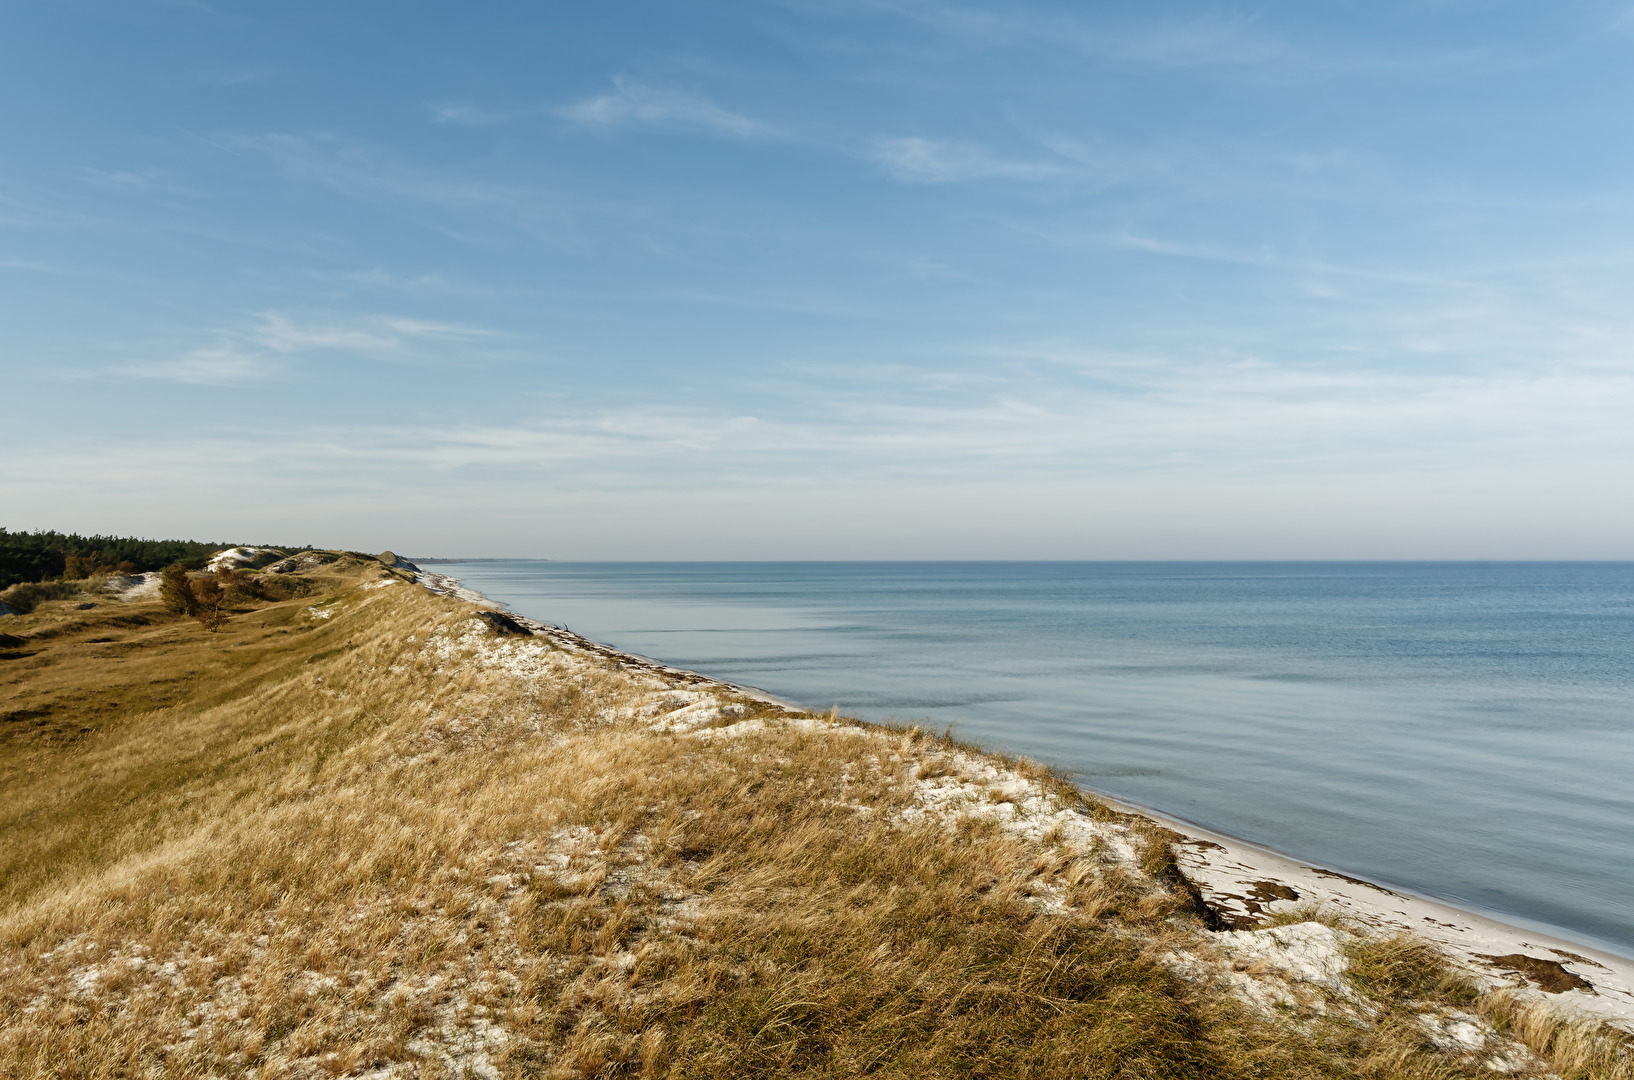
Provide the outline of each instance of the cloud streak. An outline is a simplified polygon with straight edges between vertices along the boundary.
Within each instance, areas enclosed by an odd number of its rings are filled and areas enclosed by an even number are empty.
[[[256,314],[247,324],[215,331],[215,342],[183,351],[174,357],[122,365],[112,369],[114,374],[197,385],[221,386],[272,379],[285,371],[291,362],[307,355],[329,353],[384,357],[408,354],[418,343],[465,342],[501,336],[495,331],[459,324],[390,316],[363,316],[344,321],[305,321],[281,312],[269,311]]]
[[[522,119],[538,115],[546,110],[534,108],[511,111],[497,111],[466,103],[432,103],[426,107],[432,122],[436,124],[471,127],[491,127],[504,125]]]
[[[1078,175],[1077,170],[1057,162],[1008,158],[997,155],[975,144],[920,137],[879,138],[873,146],[872,157],[894,179],[907,183],[943,183],[997,179],[1031,182],[1048,182],[1064,180]]]
[[[740,113],[728,110],[702,95],[688,91],[649,86],[621,77],[614,77],[612,91],[559,107],[555,111],[556,115],[578,127],[596,130],[609,130],[632,127],[679,130],[742,139],[766,138],[776,134],[771,128]]]
[[[1098,61],[1163,70],[1301,82],[1325,81],[1336,76],[1414,71],[1444,73],[1455,68],[1506,67],[1525,62],[1524,53],[1481,45],[1379,49],[1335,40],[1302,38],[1269,28],[1261,15],[1217,10],[1134,18],[1096,17],[1086,5],[1070,16],[1011,4],[999,10],[933,0],[858,0],[856,7],[909,21],[963,50],[1028,49],[1068,53]]]
[[[245,350],[231,342],[193,349],[173,358],[145,364],[132,364],[116,369],[117,373],[129,376],[204,386],[225,386],[270,378],[282,369],[281,364],[262,353]]]
[[[383,197],[450,208],[496,208],[533,217],[554,216],[560,208],[554,199],[539,190],[494,181],[469,179],[417,166],[384,149],[359,141],[325,134],[313,135],[271,133],[229,138],[228,145],[262,154],[289,178],[318,184],[353,197],[379,198]]]
[[[322,443],[322,460],[344,458],[384,468],[409,467],[446,471],[502,469],[530,476],[577,468],[586,483],[650,484],[677,477],[739,481],[882,477],[976,480],[1090,474],[1294,475],[1321,470],[1358,474],[1404,469],[1438,472],[1461,467],[1528,466],[1543,460],[1626,461],[1634,456],[1634,434],[1619,419],[1634,412],[1634,370],[1597,369],[1590,364],[1544,373],[1424,373],[1280,365],[1250,358],[1228,363],[1195,363],[1047,345],[989,350],[989,371],[952,386],[945,370],[828,368],[805,372],[761,393],[752,411],[677,404],[575,408],[522,421],[404,427],[364,426],[329,431]],[[267,356],[227,345],[199,350],[151,374],[183,382],[222,383],[264,376]],[[280,332],[274,364],[302,349],[337,349],[376,353],[393,348],[377,339],[319,327]],[[285,431],[275,441],[298,444],[308,436]]]
[[[1263,30],[1256,19],[1248,16],[1207,12],[1191,16],[1120,22],[1108,20],[1091,21],[1048,13],[1031,13],[1015,8],[997,11],[927,0],[874,0],[868,7],[904,18],[944,35],[987,47],[1045,46],[1110,60],[1173,68],[1260,65],[1287,57],[1291,50],[1283,40]]]

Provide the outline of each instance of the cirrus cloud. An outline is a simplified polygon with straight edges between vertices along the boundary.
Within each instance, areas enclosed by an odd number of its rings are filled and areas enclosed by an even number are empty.
[[[557,115],[582,128],[605,129],[637,126],[688,130],[738,138],[766,137],[775,133],[769,127],[744,115],[726,109],[703,96],[689,91],[653,87],[615,76],[613,91],[555,109]]]
[[[1058,162],[1005,158],[974,144],[917,137],[880,138],[874,145],[872,157],[896,180],[911,183],[941,183],[990,179],[1003,179],[1036,182],[1065,179],[1074,174],[1074,169]]]

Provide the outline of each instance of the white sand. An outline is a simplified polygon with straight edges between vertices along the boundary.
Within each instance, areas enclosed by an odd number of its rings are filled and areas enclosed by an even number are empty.
[[[157,570],[130,575],[115,575],[109,578],[105,586],[106,591],[122,601],[144,601],[152,598],[157,592],[161,583],[161,575]]]
[[[254,566],[260,562],[271,562],[273,556],[282,557],[283,553],[276,550],[245,546],[226,549],[213,555],[206,565],[206,569],[213,572],[228,569]]]
[[[1198,885],[1207,901],[1228,918],[1248,919],[1316,903],[1340,913],[1359,926],[1384,934],[1408,931],[1439,946],[1486,986],[1513,985],[1523,996],[1543,998],[1567,1012],[1598,1016],[1634,1030],[1634,960],[1425,898],[1421,898],[1296,860],[1291,857],[1138,807],[1121,806],[1152,819],[1183,835],[1176,846],[1183,871]],[[1545,967],[1555,964],[1590,985],[1547,993],[1538,979],[1487,957],[1528,956]]]

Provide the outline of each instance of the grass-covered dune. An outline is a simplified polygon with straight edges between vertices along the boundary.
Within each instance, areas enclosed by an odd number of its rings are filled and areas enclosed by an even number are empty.
[[[0,623],[0,1074],[8,1076],[495,1076],[1290,1077],[1633,1076],[1625,1042],[1613,1030],[1563,1021],[1501,992],[1484,992],[1413,940],[1369,938],[1302,911],[1265,930],[1219,931],[1178,869],[1163,830],[1093,800],[1053,773],[925,734],[794,712],[728,685],[672,673],[558,636],[527,635],[465,601],[420,589],[411,570],[353,554],[307,555],[269,599],[241,599],[214,633],[144,589],[78,593]]]

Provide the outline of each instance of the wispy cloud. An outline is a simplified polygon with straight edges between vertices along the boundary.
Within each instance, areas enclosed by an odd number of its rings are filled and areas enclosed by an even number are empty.
[[[1241,468],[1285,474],[1332,467],[1357,472],[1389,468],[1441,469],[1591,452],[1619,461],[1634,451],[1634,437],[1615,419],[1634,406],[1634,372],[1576,367],[1547,372],[1454,373],[1275,363],[1248,355],[1232,359],[1175,361],[1159,355],[1115,354],[1060,345],[992,350],[995,367],[985,386],[967,385],[954,394],[938,384],[941,372],[901,372],[884,386],[827,376],[828,390],[817,393],[824,418],[793,419],[799,446],[854,465],[924,472],[1036,474],[1061,468],[1148,472],[1177,468],[1211,471]],[[772,444],[795,436],[780,420],[761,433]],[[1054,377],[1031,361],[1062,367],[1064,373]],[[775,444],[758,452],[776,455]]]
[[[433,123],[461,126],[482,127],[502,125],[526,116],[538,114],[541,110],[533,109],[506,112],[487,109],[465,103],[432,103],[426,107]]]
[[[580,557],[720,557],[723,545],[748,557],[788,557],[786,520],[868,513],[868,537],[895,528],[900,544],[847,549],[849,557],[925,557],[928,520],[950,558],[984,534],[984,521],[1002,521],[1002,543],[976,557],[1047,557],[1047,549],[1015,549],[1015,539],[1065,528],[1053,557],[1085,557],[1084,538],[1101,528],[1123,536],[1122,557],[1153,557],[1153,541],[1178,557],[1219,557],[1217,530],[1246,529],[1239,557],[1266,557],[1266,523],[1304,530],[1276,551],[1311,558],[1313,538],[1327,537],[1326,557],[1625,556],[1629,503],[1608,496],[1634,456],[1634,370],[1567,368],[1545,373],[1450,374],[1273,362],[1250,355],[1185,358],[1047,340],[993,345],[961,382],[944,367],[838,366],[794,373],[749,401],[639,404],[626,394],[491,401],[482,414],[449,421],[437,402],[398,420],[359,411],[356,422],[288,423],[250,415],[247,422],[159,426],[108,451],[29,452],[0,480],[13,504],[78,490],[118,500],[130,489],[152,499],[154,479],[232,494],[229,478],[274,453],[280,466],[255,488],[258,499],[276,501],[281,520],[399,531],[446,518],[453,536],[561,537],[577,500],[594,500],[608,520],[583,526]],[[224,349],[180,358],[165,376],[181,383],[243,383],[267,363]],[[315,321],[280,334],[303,343],[349,340],[337,321]],[[1566,515],[1520,543],[1515,506]],[[744,530],[770,515],[779,530],[740,550]],[[1577,548],[1558,520],[1591,527]],[[826,544],[798,557],[835,557]]]
[[[231,145],[264,153],[280,170],[293,179],[317,183],[348,195],[389,195],[422,202],[459,206],[503,204],[515,202],[519,193],[513,188],[487,181],[471,181],[446,177],[413,167],[390,152],[362,142],[328,135],[265,134],[230,138]]]
[[[533,425],[474,425],[421,431],[420,435],[382,429],[375,433],[390,453],[408,455],[418,463],[443,470],[492,465],[546,468],[569,464],[598,463],[622,468],[682,454],[694,460],[711,457],[729,446],[752,439],[761,422],[753,416],[724,415],[711,411],[649,407],[624,409],[561,418]]]
[[[295,352],[312,349],[325,349],[369,352],[400,350],[414,340],[464,341],[500,336],[499,332],[463,324],[389,316],[361,316],[342,322],[302,322],[280,312],[257,313],[253,326],[239,333],[268,349],[278,352]]]
[[[171,359],[127,365],[117,370],[120,374],[189,384],[220,386],[269,378],[283,366],[262,354],[245,350],[233,344],[225,343],[191,350]]]
[[[267,312],[258,315],[256,325],[240,334],[265,349],[279,353],[292,353],[310,350],[336,350],[374,352],[394,349],[401,346],[402,339],[379,325],[374,329],[343,325],[300,323],[281,313]]]
[[[989,179],[1003,179],[1036,182],[1061,180],[1076,173],[1072,167],[1056,161],[1001,157],[975,144],[918,137],[879,138],[874,144],[872,157],[896,180],[912,183],[940,183]]]
[[[702,95],[688,91],[649,86],[616,76],[613,91],[557,108],[555,114],[582,128],[605,129],[637,126],[686,130],[745,139],[770,136],[776,133],[765,124],[724,108]]]
[[[107,170],[88,167],[81,167],[79,171],[86,181],[94,186],[117,190],[141,190],[151,187],[157,179],[156,174],[150,170],[137,171],[129,170]]]
[[[344,271],[313,270],[308,273],[315,280],[347,287],[360,286],[366,288],[414,294],[469,297],[474,296],[488,297],[520,291],[523,287],[516,285],[503,287],[439,273],[406,274],[393,272],[377,266],[366,270]]]
[[[289,178],[319,184],[346,195],[367,198],[388,198],[446,208],[499,210],[524,224],[561,223],[565,215],[561,202],[552,192],[496,181],[471,179],[443,170],[424,168],[376,145],[332,135],[304,135],[285,133],[269,133],[250,136],[235,136],[227,140],[230,146],[263,154]]]
[[[345,459],[380,468],[410,467],[449,472],[500,468],[548,474],[573,465],[586,483],[648,484],[683,475],[742,481],[802,482],[818,477],[878,480],[890,476],[982,482],[1082,474],[1290,475],[1326,470],[1360,474],[1399,469],[1438,471],[1560,459],[1626,461],[1634,449],[1634,437],[1619,420],[1634,408],[1634,372],[1585,370],[1484,376],[1296,367],[1245,357],[1229,363],[1178,363],[1156,356],[1108,354],[1057,343],[992,350],[994,365],[1049,364],[1063,378],[1016,370],[949,392],[944,372],[906,368],[887,373],[835,370],[787,386],[787,403],[768,395],[753,412],[683,405],[577,408],[525,421],[403,427],[364,425],[315,433],[246,433],[243,439],[276,442],[295,464],[307,442],[314,464]],[[164,377],[184,382],[221,383],[257,377],[260,360],[237,353],[199,351],[172,364]]]
[[[928,0],[873,0],[870,7],[912,20],[936,32],[988,47],[1042,45],[1111,60],[1171,67],[1236,66],[1259,64],[1285,57],[1292,51],[1284,41],[1266,31],[1250,16],[1212,12],[1140,21],[1090,20],[1044,12],[1027,12],[1012,8],[998,11]]]
[[[425,106],[433,124],[470,127],[494,127],[545,116],[554,116],[580,128],[606,130],[631,127],[682,130],[741,139],[762,138],[777,134],[769,125],[728,109],[695,91],[653,86],[620,76],[612,78],[613,90],[564,105],[493,108],[465,102],[435,102]]]
[[[362,316],[341,320],[301,320],[279,311],[259,312],[244,324],[215,330],[212,343],[187,350],[174,357],[126,364],[114,369],[118,374],[202,385],[223,385],[270,378],[284,371],[292,360],[315,353],[382,355],[407,353],[417,342],[465,341],[502,336],[498,332],[461,324],[391,316]]]
[[[127,195],[168,196],[181,196],[189,198],[199,198],[204,194],[200,190],[176,183],[159,170],[151,168],[131,169],[104,169],[86,166],[81,166],[76,170],[87,185],[108,192]]]
[[[1077,35],[1077,43],[1085,52],[1099,52],[1112,59],[1171,67],[1230,66],[1260,64],[1284,58],[1290,50],[1283,42],[1264,33],[1253,18],[1210,13],[1187,19],[1171,19],[1105,34],[1089,31]]]
[[[1278,30],[1257,14],[1217,10],[1129,17],[1104,14],[1085,4],[1069,15],[1020,5],[991,8],[933,0],[857,0],[849,9],[861,8],[908,20],[960,50],[1023,48],[1067,52],[1097,60],[1165,69],[1246,73],[1275,80],[1316,81],[1347,74],[1416,71],[1444,73],[1454,68],[1511,66],[1528,62],[1523,52],[1480,44],[1374,48],[1355,41],[1303,37]],[[821,6],[809,5],[807,10],[846,10],[848,6],[831,1]]]

